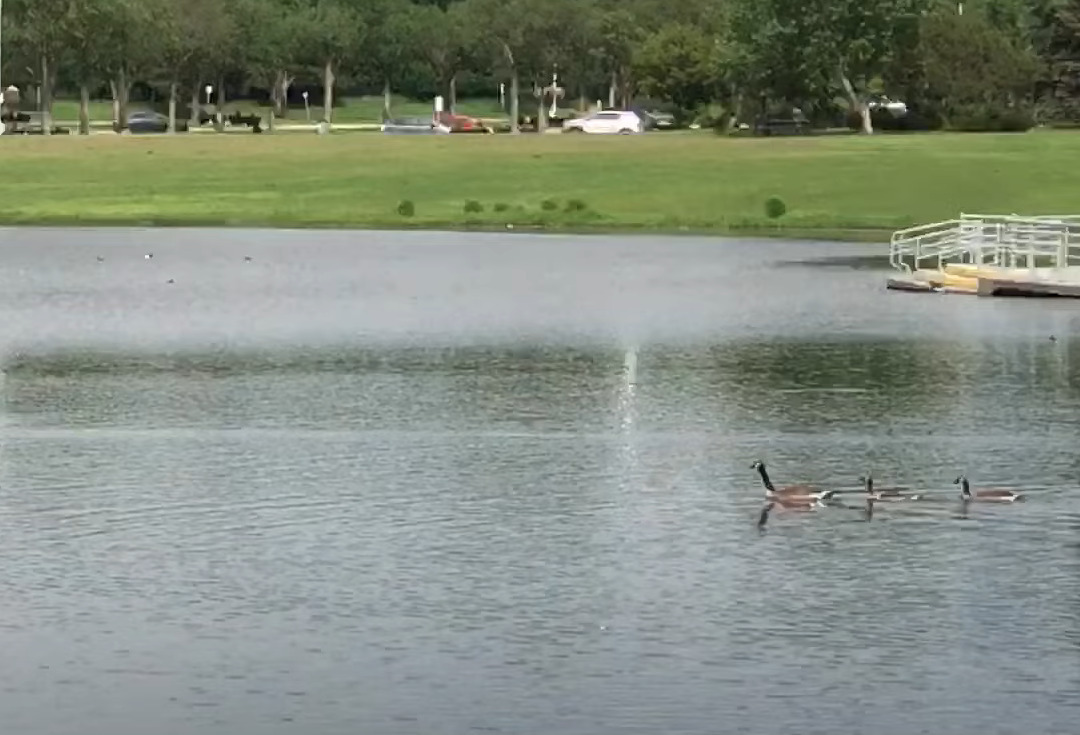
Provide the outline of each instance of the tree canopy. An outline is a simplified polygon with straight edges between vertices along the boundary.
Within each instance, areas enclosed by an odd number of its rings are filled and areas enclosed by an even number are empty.
[[[3,82],[38,88],[46,109],[55,90],[112,96],[119,120],[132,88],[164,100],[200,100],[200,90],[209,83],[217,94],[255,94],[269,98],[280,115],[300,84],[323,102],[323,116],[331,119],[337,88],[385,93],[388,111],[391,92],[427,97],[440,93],[453,103],[459,93],[493,96],[501,83],[508,87],[507,106],[516,123],[518,104],[543,104],[538,93],[554,75],[575,97],[626,106],[643,97],[688,117],[712,106],[735,116],[796,107],[817,118],[857,115],[867,133],[873,129],[872,107],[880,97],[902,98],[911,109],[930,110],[945,118],[976,106],[1032,111],[1047,119],[1080,115],[1080,0],[566,0],[93,0],[7,0],[4,6]]]

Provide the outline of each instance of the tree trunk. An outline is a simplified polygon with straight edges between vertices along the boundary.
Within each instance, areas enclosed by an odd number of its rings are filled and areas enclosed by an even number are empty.
[[[841,72],[840,76],[843,87],[849,99],[852,110],[858,112],[861,118],[862,130],[863,134],[873,134],[873,129],[869,106],[866,102],[860,99],[852,83],[845,73]]]
[[[456,114],[457,94],[456,84],[457,72],[452,72],[449,78],[448,89],[448,106],[450,114]]]
[[[52,132],[52,76],[48,57],[44,54],[41,59],[42,83],[41,87],[42,97],[41,103],[42,121],[42,131],[44,135],[49,136]]]
[[[120,115],[119,92],[115,80],[110,80],[110,88],[112,96],[113,118],[113,128],[115,132],[119,133],[122,129],[120,125]]]
[[[616,105],[616,96],[618,88],[618,79],[617,72],[613,70],[611,76],[611,80],[609,85],[608,104],[608,109],[614,109]]]
[[[202,84],[202,79],[197,79],[192,92],[190,109],[189,114],[189,126],[192,128],[199,126],[201,117],[200,114],[200,95]]]
[[[219,132],[223,132],[225,119],[224,110],[226,103],[226,96],[225,81],[223,77],[219,77],[217,91],[218,96],[216,110],[217,125]]]
[[[276,74],[272,95],[275,114],[281,117],[287,117],[288,111],[288,92],[294,80],[285,70],[279,70]]]
[[[333,91],[335,79],[333,64],[333,60],[327,59],[324,66],[323,78],[324,90],[324,119],[327,124],[332,123],[333,107]]]
[[[624,67],[620,71],[618,76],[619,80],[619,87],[621,99],[621,105],[624,110],[629,109],[633,92],[631,76],[628,68]]]
[[[510,96],[510,119],[511,133],[516,134],[520,132],[519,119],[519,80],[517,68],[513,68],[511,73]]]
[[[168,132],[175,135],[176,129],[177,97],[178,95],[178,83],[174,81],[170,83],[168,105]]]
[[[126,69],[119,69],[115,77],[110,83],[112,89],[114,101],[114,127],[117,132],[121,132],[127,128],[127,119],[128,103],[130,95],[130,84]]]
[[[383,88],[383,106],[382,115],[383,123],[391,119],[391,87],[389,78],[385,78]]]
[[[79,131],[80,135],[89,135],[90,129],[89,109],[90,93],[88,85],[84,82],[80,86],[79,115]]]
[[[546,95],[541,87],[535,127],[536,133],[544,133],[548,125],[548,112],[546,102]]]

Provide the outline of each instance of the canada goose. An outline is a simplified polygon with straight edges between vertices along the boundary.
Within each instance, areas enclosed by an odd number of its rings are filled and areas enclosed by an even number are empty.
[[[762,482],[765,488],[767,498],[782,499],[783,502],[804,500],[823,501],[829,500],[836,494],[836,490],[820,490],[808,485],[791,485],[777,489],[772,483],[767,472],[765,465],[760,459],[751,464],[751,469],[756,469],[761,477]]]
[[[865,510],[865,520],[868,522],[872,521],[874,509],[874,504],[877,499],[872,495],[868,495],[866,499]]]
[[[976,490],[973,494],[970,488],[969,482],[966,476],[961,475],[955,479],[953,484],[961,484],[961,500],[966,501],[989,502],[1014,502],[1018,500],[1023,500],[1023,496],[1011,490],[1003,489],[990,489]]]
[[[918,500],[922,498],[922,493],[906,493],[904,488],[893,487],[889,488],[881,488],[875,489],[871,472],[864,477],[861,477],[859,481],[863,483],[868,498],[872,498],[876,501],[892,502],[910,500]]]

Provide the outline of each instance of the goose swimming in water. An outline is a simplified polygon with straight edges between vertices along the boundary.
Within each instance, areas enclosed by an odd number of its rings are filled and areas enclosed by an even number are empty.
[[[970,488],[969,482],[966,476],[961,475],[955,479],[953,484],[957,484],[961,485],[961,499],[966,502],[968,501],[985,502],[1014,502],[1019,500],[1023,500],[1023,495],[1007,489],[987,489],[977,490],[973,493]]]
[[[871,472],[859,479],[863,484],[866,492],[866,496],[876,501],[893,502],[911,500],[918,500],[922,498],[922,493],[906,493],[904,488],[893,487],[881,488],[875,489]]]
[[[765,488],[767,498],[780,500],[785,503],[791,502],[828,501],[836,494],[836,490],[820,490],[808,485],[792,485],[776,488],[771,481],[763,461],[757,460],[751,465],[751,469],[757,470]]]

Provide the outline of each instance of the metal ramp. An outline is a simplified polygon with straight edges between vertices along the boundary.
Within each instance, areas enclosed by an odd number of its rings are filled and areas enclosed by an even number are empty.
[[[890,265],[909,276],[918,271],[932,270],[941,271],[949,264],[961,263],[1009,268],[1023,268],[1080,266],[1080,215],[996,215],[963,214],[957,219],[904,229],[894,233],[890,242]]]

